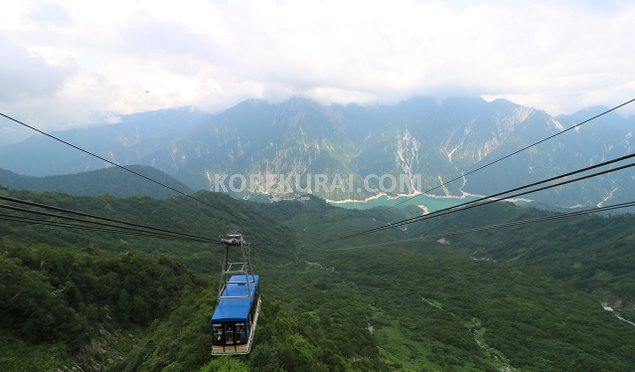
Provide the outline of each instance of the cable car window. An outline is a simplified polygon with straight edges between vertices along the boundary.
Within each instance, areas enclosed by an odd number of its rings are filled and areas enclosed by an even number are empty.
[[[213,324],[213,344],[218,345],[222,345],[223,343],[223,328],[222,324]]]
[[[225,343],[226,345],[230,345],[234,344],[234,337],[233,326],[229,324],[226,324],[225,327]]]
[[[245,323],[236,323],[235,329],[236,329],[235,333],[236,337],[236,343],[239,344],[246,343]]]

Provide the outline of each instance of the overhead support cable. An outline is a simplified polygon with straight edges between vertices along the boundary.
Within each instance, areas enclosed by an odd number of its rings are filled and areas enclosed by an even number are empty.
[[[635,157],[635,153],[631,153],[620,157],[576,170],[518,187],[470,201],[454,206],[446,208],[421,216],[417,216],[363,231],[343,236],[326,242],[333,242],[370,234],[388,229],[405,225],[462,211],[494,203],[503,200],[515,198],[532,193],[549,189],[584,180],[590,178],[621,170],[635,166],[635,162],[577,178],[560,182],[550,185],[531,190],[509,195],[511,193],[577,174],[618,162]]]
[[[419,194],[415,195],[392,206],[390,208],[396,207],[423,195],[436,190],[465,177],[515,155],[526,150],[572,130],[580,127],[590,122],[608,114],[632,103],[635,102],[635,98],[634,98],[615,106],[581,122],[564,129],[559,132],[527,145],[522,148],[489,162],[461,175],[440,184]]]
[[[411,242],[466,234],[471,233],[513,227],[542,222],[593,214],[603,212],[631,207],[635,207],[635,201],[577,211],[560,214],[555,214],[547,216],[517,221],[508,222],[477,227],[459,230],[455,230],[431,235],[421,236],[413,238],[376,243],[328,250],[329,251],[343,251],[377,247]]]
[[[174,192],[199,203],[217,210],[218,208],[210,204],[203,200],[168,185],[151,177],[142,174],[128,167],[106,158],[67,141],[43,130],[35,127],[11,116],[0,112],[0,116],[52,139],[98,159],[118,168],[149,181]]]
[[[10,215],[0,214],[0,220],[12,222],[17,222],[29,224],[63,228],[80,230],[85,231],[99,232],[116,234],[163,239],[169,239],[199,242],[198,240],[194,240],[181,237],[159,234],[148,232],[139,232],[127,231],[116,229],[94,227],[86,225],[67,223],[57,222],[49,220],[34,219],[15,215]]]
[[[221,241],[217,239],[210,239],[206,237],[182,233],[170,230],[143,225],[121,220],[91,214],[58,207],[30,201],[0,195],[0,199],[8,202],[30,206],[52,211],[59,212],[96,220],[110,222],[106,226],[115,227],[120,227],[128,230],[141,232],[144,231],[190,239],[194,239],[214,244],[221,244]],[[87,220],[76,217],[72,217],[50,212],[40,212],[29,209],[17,207],[5,204],[0,204],[0,208],[9,209],[16,211],[31,213],[36,213],[45,216],[70,220],[92,224],[106,225],[95,221]],[[112,225],[117,224],[122,226]]]

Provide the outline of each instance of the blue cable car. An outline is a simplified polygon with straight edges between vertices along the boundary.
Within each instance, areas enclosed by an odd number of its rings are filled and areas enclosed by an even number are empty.
[[[212,329],[212,355],[245,354],[250,353],[252,345],[261,304],[258,287],[259,283],[259,275],[250,275],[248,281],[244,275],[233,275],[225,287],[218,304],[211,319]]]
[[[225,243],[225,255],[219,288],[218,303],[210,321],[212,328],[212,355],[248,354],[251,350],[261,305],[261,301],[259,289],[260,280],[258,275],[254,275],[250,262],[248,246],[240,233],[234,233],[221,240]],[[240,248],[241,256],[237,261],[230,261],[230,247]]]

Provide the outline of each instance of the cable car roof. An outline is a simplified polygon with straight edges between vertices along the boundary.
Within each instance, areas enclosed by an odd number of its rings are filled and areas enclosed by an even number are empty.
[[[211,319],[212,322],[219,322],[233,320],[246,320],[250,311],[253,299],[259,280],[259,275],[249,275],[249,279],[251,287],[251,297],[239,298],[222,298],[217,306]],[[233,275],[230,279],[222,294],[225,296],[249,296],[245,275]]]

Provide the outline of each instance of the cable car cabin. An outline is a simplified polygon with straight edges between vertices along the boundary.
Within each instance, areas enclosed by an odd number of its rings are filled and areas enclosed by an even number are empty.
[[[261,304],[259,292],[259,275],[233,275],[222,290],[219,302],[210,321],[212,326],[212,355],[248,354],[251,350]],[[249,282],[246,281],[249,276]]]

